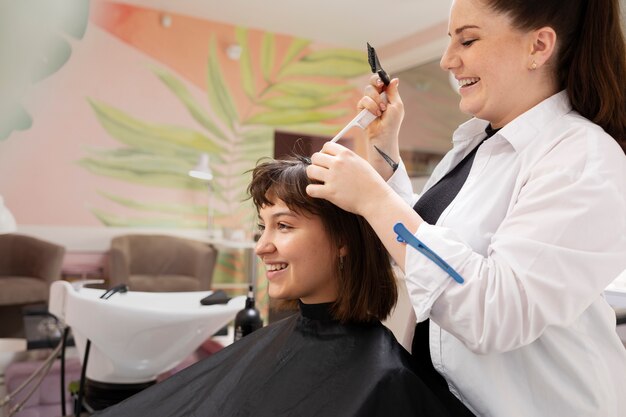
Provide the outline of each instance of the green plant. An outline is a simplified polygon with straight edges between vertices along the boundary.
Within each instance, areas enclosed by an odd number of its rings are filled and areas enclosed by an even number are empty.
[[[111,105],[92,99],[89,103],[103,128],[125,147],[112,150],[88,150],[89,155],[78,162],[92,173],[146,186],[203,190],[206,185],[188,177],[187,172],[201,152],[209,153],[215,177],[213,182],[216,224],[233,227],[251,224],[254,214],[251,204],[245,203],[249,172],[260,158],[273,155],[274,130],[279,129],[305,134],[331,135],[342,127],[342,117],[352,110],[352,104],[345,106],[355,88],[347,80],[367,72],[368,67],[363,53],[344,49],[311,50],[309,41],[294,38],[286,51],[278,56],[275,37],[270,33],[264,33],[257,61],[253,61],[247,29],[238,28],[235,35],[242,50],[240,62],[240,84],[248,101],[237,106],[225,81],[216,49],[216,39],[210,39],[207,67],[207,103],[199,103],[181,80],[165,69],[151,68],[155,74],[189,112],[198,126],[184,127],[140,120]],[[102,191],[104,197],[122,206],[142,213],[137,217],[126,218],[97,208],[91,210],[106,226],[132,226],[202,227],[206,220],[195,210],[182,210],[162,202],[145,202]]]

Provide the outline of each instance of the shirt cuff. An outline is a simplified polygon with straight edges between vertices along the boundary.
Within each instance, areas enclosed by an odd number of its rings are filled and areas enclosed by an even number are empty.
[[[446,272],[426,256],[417,250],[407,245],[405,260],[405,273],[407,289],[418,321],[422,321],[428,318],[434,303],[449,285],[460,285]],[[423,222],[414,235],[458,272],[461,273],[460,267],[471,254],[471,250],[457,238],[452,230],[428,224]]]
[[[407,172],[406,167],[401,159],[399,162],[398,168],[389,179],[387,182],[390,187],[408,204],[412,206],[416,199],[413,193],[412,184]]]

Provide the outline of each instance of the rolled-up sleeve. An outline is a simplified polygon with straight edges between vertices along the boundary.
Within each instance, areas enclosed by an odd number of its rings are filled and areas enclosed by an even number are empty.
[[[599,297],[606,286],[626,268],[626,191],[622,177],[626,177],[623,160],[601,166],[593,158],[594,150],[580,149],[575,146],[560,153],[568,158],[569,165],[560,164],[557,158],[547,157],[545,161],[536,165],[524,183],[515,194],[504,218],[490,237],[486,254],[477,252],[453,230],[444,226],[420,225],[415,235],[464,277],[466,283],[459,285],[444,271],[419,252],[408,248],[405,265],[407,286],[418,321],[429,317],[444,329],[458,338],[471,350],[478,353],[505,352],[533,342],[550,326],[569,326]],[[570,156],[581,155],[572,163]]]
[[[412,206],[414,205],[419,196],[413,193],[412,185],[405,166],[402,160],[400,160],[397,170],[392,175],[387,182],[390,187],[408,204]]]

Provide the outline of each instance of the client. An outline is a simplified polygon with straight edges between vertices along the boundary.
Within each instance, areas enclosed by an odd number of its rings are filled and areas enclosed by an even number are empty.
[[[305,190],[310,181],[305,171],[308,162],[304,159],[264,161],[253,170],[249,192],[258,210],[261,235],[255,251],[265,265],[270,298],[296,303],[300,312],[256,331],[204,360],[102,412],[99,416],[221,416],[435,416],[460,415],[451,411],[459,401],[451,394],[446,398],[436,397],[414,371],[410,355],[380,321],[388,316],[396,302],[397,290],[388,255],[378,238],[363,218],[344,211],[325,200],[310,198]]]

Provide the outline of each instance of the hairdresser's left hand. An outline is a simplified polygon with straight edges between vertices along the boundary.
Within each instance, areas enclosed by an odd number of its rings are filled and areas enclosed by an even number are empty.
[[[311,184],[307,186],[307,193],[312,197],[325,199],[345,210],[365,217],[369,206],[383,200],[385,195],[393,192],[382,178],[368,162],[347,148],[336,143],[326,142],[320,152],[314,153],[311,158],[312,163],[307,169],[307,174],[310,179],[322,182],[322,184]]]

